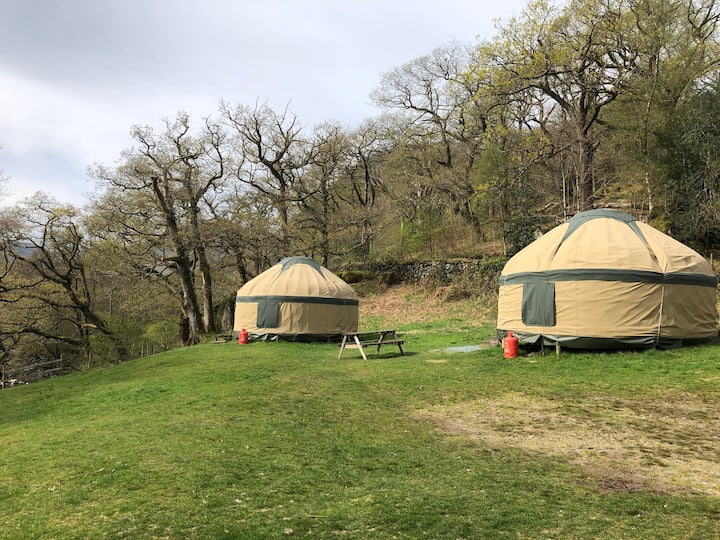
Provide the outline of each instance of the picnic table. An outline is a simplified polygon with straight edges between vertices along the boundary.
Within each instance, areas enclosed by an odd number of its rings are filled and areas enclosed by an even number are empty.
[[[404,353],[402,347],[404,340],[398,339],[396,330],[392,329],[382,330],[363,332],[355,332],[344,334],[340,347],[338,359],[342,358],[345,349],[350,348],[358,348],[364,360],[368,360],[364,349],[368,347],[376,347],[376,352],[379,353],[382,346],[391,345],[397,346],[402,356]]]

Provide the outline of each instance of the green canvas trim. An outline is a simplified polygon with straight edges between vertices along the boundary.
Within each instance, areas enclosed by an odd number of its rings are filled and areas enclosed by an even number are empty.
[[[256,341],[279,341],[302,342],[310,343],[311,342],[341,343],[344,332],[336,333],[308,334],[285,333],[255,332],[249,334],[249,339]]]
[[[689,338],[672,338],[654,335],[638,336],[628,336],[609,338],[547,334],[540,334],[513,330],[497,329],[496,334],[500,343],[509,330],[518,337],[520,345],[539,346],[554,346],[558,343],[562,348],[579,349],[643,349],[650,348],[671,349],[681,347],[685,345],[698,345],[712,342],[717,339],[717,332],[703,337]]]
[[[623,269],[567,269],[565,270],[553,270],[538,272],[524,272],[500,276],[500,286],[516,284],[533,283],[547,283],[573,281],[593,281],[616,282],[645,283],[701,286],[705,287],[716,288],[718,283],[717,277],[703,274],[679,273],[664,274],[659,272]]]
[[[590,210],[574,215],[568,222],[568,228],[563,237],[561,243],[575,231],[585,223],[594,219],[603,218],[613,219],[621,222],[630,225],[636,221],[634,217],[629,214],[619,211],[603,209],[597,209],[595,210]],[[640,231],[635,228],[638,233]]]
[[[653,348],[661,346],[656,336],[630,336],[610,338],[559,335],[553,334],[541,334],[512,330],[513,334],[517,336],[521,346],[552,346],[559,345],[564,348],[577,349],[639,349]],[[507,330],[496,330],[499,341],[507,334]],[[670,341],[678,341],[682,344],[682,340],[668,340],[663,342],[671,347],[678,346]]]
[[[665,282],[669,284],[690,285],[702,286],[716,288],[718,284],[718,280],[716,276],[682,273],[673,273],[671,274],[665,274]]]
[[[279,302],[266,298],[258,301],[256,322],[256,326],[259,328],[277,328],[279,320]]]
[[[311,267],[315,270],[322,275],[322,266],[318,262],[311,258],[305,257],[296,256],[294,257],[287,257],[280,261],[282,268],[280,273],[282,273],[289,268],[297,264],[302,264],[307,265]]]
[[[278,303],[300,303],[313,304],[342,305],[355,306],[359,305],[359,299],[338,298],[320,297],[298,296],[265,295],[259,296],[236,296],[236,303],[244,303],[265,302],[269,301]]]
[[[597,209],[582,212],[572,217],[568,222],[568,228],[555,249],[553,254],[553,258],[566,239],[587,222],[592,220],[602,218],[611,219],[627,224],[641,241],[653,259],[657,261],[657,258],[637,224],[636,219],[629,214],[620,211],[605,209]]]
[[[555,284],[542,282],[527,282],[523,284],[523,293],[521,307],[521,315],[523,324],[529,326],[550,327],[555,326]]]

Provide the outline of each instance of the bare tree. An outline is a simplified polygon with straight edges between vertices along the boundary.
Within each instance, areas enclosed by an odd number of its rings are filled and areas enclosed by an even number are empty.
[[[559,121],[570,127],[574,135],[576,154],[577,206],[579,211],[593,207],[595,184],[595,153],[598,143],[594,131],[600,120],[600,112],[620,95],[637,66],[638,52],[622,40],[630,30],[622,6],[623,0],[573,0],[559,9],[546,0],[532,1],[521,17],[499,27],[499,33],[495,39],[480,46],[479,58],[490,77],[493,90],[501,95],[519,94],[525,97],[532,96],[535,103],[554,102],[559,108]]]
[[[458,43],[434,50],[429,54],[416,59],[385,74],[372,96],[376,103],[388,109],[404,112],[406,120],[397,140],[406,159],[415,163],[416,176],[423,192],[423,200],[450,205],[453,211],[463,215],[470,223],[475,223],[470,200],[474,190],[472,171],[484,143],[484,135],[488,124],[486,104],[476,98],[480,83],[474,78],[466,77],[470,56],[468,48]]]
[[[3,266],[0,293],[0,302],[22,307],[9,319],[4,321],[2,333],[16,341],[18,335],[29,334],[46,340],[63,343],[89,354],[90,350],[89,337],[91,332],[100,332],[113,342],[120,357],[125,357],[125,347],[96,309],[88,279],[85,258],[85,236],[80,223],[81,217],[79,211],[71,205],[57,203],[49,197],[40,193],[12,208],[4,209],[0,218],[5,226],[2,237]]]
[[[303,184],[305,172],[311,158],[312,148],[308,140],[302,137],[302,128],[297,117],[286,109],[281,113],[277,113],[266,105],[251,108],[243,106],[232,107],[222,103],[221,109],[226,122],[235,133],[235,153],[243,157],[242,164],[233,171],[238,180],[264,196],[276,210],[279,222],[278,233],[282,256],[290,255],[290,220],[296,204],[312,194]]]
[[[349,206],[350,211],[339,213],[342,228],[351,227],[358,229],[359,235],[349,247],[349,251],[357,251],[366,258],[370,253],[377,228],[387,221],[380,214],[377,203],[378,196],[384,189],[382,166],[392,148],[392,141],[386,136],[387,130],[380,120],[372,120],[364,123],[348,135],[348,154],[342,174],[342,182],[347,185],[347,189],[338,189],[338,197]]]
[[[337,188],[340,181],[344,166],[348,158],[349,144],[347,135],[341,127],[334,123],[325,123],[316,127],[313,136],[309,162],[303,181],[304,188],[307,196],[302,199],[298,219],[300,227],[307,233],[307,240],[315,238],[310,249],[312,256],[318,248],[320,253],[321,263],[327,267],[331,251],[331,238],[332,216],[337,208]]]
[[[212,272],[207,255],[207,242],[203,230],[203,205],[210,201],[209,193],[219,188],[225,176],[224,134],[221,128],[208,119],[197,136],[190,134],[190,120],[187,114],[179,113],[174,121],[165,121],[164,131],[158,135],[150,126],[134,126],[131,133],[139,146],[123,153],[124,163],[114,171],[98,166],[91,171],[95,178],[113,188],[113,197],[124,193],[135,194],[131,207],[141,215],[153,208],[162,219],[162,239],[171,250],[157,249],[158,268],[176,273],[179,281],[183,309],[188,326],[187,344],[198,343],[203,330],[214,331]],[[202,308],[196,292],[196,267],[201,280]],[[133,216],[128,223],[127,233],[132,234],[132,223],[138,222]],[[146,231],[139,225],[138,234],[147,235]]]

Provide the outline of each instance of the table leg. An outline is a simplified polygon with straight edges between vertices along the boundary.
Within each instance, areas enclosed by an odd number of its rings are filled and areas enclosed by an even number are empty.
[[[359,349],[364,360],[367,360],[367,357],[365,353],[364,348],[358,336],[354,336],[355,342],[356,342]]]
[[[344,350],[347,340],[347,335],[344,335],[343,338],[340,348],[338,359],[341,359],[343,354]]]

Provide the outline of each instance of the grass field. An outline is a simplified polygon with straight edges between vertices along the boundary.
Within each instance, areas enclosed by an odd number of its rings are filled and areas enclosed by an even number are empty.
[[[404,357],[389,349],[365,362],[355,350],[338,360],[336,344],[267,343],[202,345],[0,392],[0,538],[467,538],[720,538],[720,413],[717,408],[720,385],[720,344],[670,351],[624,352],[609,354],[539,354],[506,361],[500,348],[456,352],[460,347],[481,344],[495,329],[457,317],[450,310],[412,322],[367,313],[363,323],[371,328],[395,323],[406,341]]]

